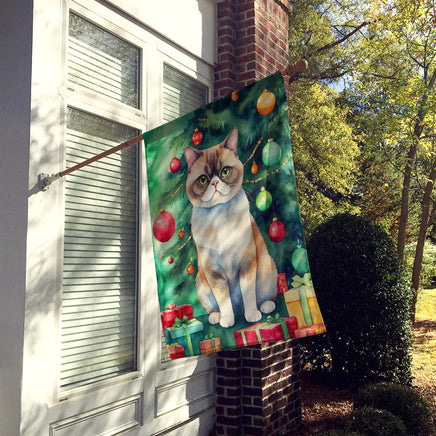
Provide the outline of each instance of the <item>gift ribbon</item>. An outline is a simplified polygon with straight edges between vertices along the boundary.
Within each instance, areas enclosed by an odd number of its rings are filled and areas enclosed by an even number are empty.
[[[170,348],[175,348],[181,346],[177,343],[172,343],[167,345],[169,349]]]
[[[306,289],[305,287],[301,287],[300,289],[299,287],[299,295],[301,303],[302,309],[306,324],[308,325],[312,325],[313,323],[311,316],[307,298],[307,294]]]
[[[262,325],[258,326],[257,326],[254,331],[255,331],[258,341],[259,344],[262,344],[262,338],[261,338],[259,330],[262,326]],[[248,346],[247,340],[246,339],[245,334],[247,330],[243,330],[241,331],[241,335],[243,342],[244,346]],[[250,331],[252,331],[251,329]]]
[[[274,316],[268,316],[267,319],[268,324],[271,324],[278,323],[281,325],[285,340],[289,340],[290,339],[290,335],[287,323],[286,322],[277,312]]]
[[[311,279],[311,275],[310,273],[306,273],[301,277],[297,275],[296,274],[293,278],[292,287],[297,288],[302,286],[309,287],[313,287],[313,283]]]
[[[171,303],[173,304],[169,304],[166,306],[166,310],[173,310],[175,309],[177,305],[176,303]]]
[[[176,328],[184,328],[186,336],[187,342],[187,346],[190,357],[194,355],[193,346],[191,336],[189,329],[189,324],[191,324],[197,320],[194,319],[190,320],[187,315],[183,315],[182,319],[178,318],[175,319],[174,326]]]
[[[310,273],[306,273],[301,277],[297,275],[293,277],[292,288],[298,288],[300,301],[301,303],[304,318],[307,326],[313,324],[313,323],[308,303],[307,296],[306,288],[313,287],[313,282],[312,282]]]
[[[212,348],[213,352],[216,352],[215,344],[214,340],[214,336],[211,332],[210,334],[206,335],[204,339],[206,340],[210,340],[212,345]]]

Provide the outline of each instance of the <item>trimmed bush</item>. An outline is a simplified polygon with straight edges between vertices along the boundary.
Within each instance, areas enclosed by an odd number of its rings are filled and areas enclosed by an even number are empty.
[[[346,419],[345,428],[348,432],[357,432],[365,435],[376,436],[409,436],[406,429],[405,425],[401,419],[388,411],[369,407],[364,407],[362,408],[354,409]]]
[[[417,392],[412,387],[389,383],[379,383],[366,386],[359,389],[355,399],[354,407],[358,408],[370,406],[376,408],[388,411],[400,418],[406,426],[409,435],[421,435],[424,424],[431,418],[431,409],[429,403]]]
[[[303,363],[318,369],[328,366],[339,381],[359,385],[370,382],[383,381],[409,383],[411,379],[411,334],[409,316],[410,291],[405,279],[402,266],[397,257],[392,241],[383,229],[364,218],[348,214],[338,214],[321,224],[314,232],[308,242],[308,250],[312,277],[317,297],[327,329],[327,334],[303,341]]]

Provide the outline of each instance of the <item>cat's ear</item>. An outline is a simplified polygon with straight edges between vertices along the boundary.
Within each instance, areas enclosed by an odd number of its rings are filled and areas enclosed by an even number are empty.
[[[202,154],[202,152],[194,149],[193,148],[189,146],[185,148],[185,157],[187,164],[188,168],[188,172],[190,172],[192,166]]]
[[[223,147],[228,149],[232,151],[237,155],[238,151],[238,131],[237,127],[234,127],[229,133],[223,143]]]

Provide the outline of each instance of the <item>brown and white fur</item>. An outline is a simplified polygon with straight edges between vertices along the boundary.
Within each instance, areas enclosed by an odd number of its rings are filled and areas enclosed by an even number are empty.
[[[209,313],[209,322],[214,325],[219,322],[222,327],[231,327],[235,322],[235,311],[243,313],[247,322],[255,322],[260,320],[263,313],[271,313],[275,308],[275,300],[277,289],[277,270],[274,262],[268,252],[261,234],[250,212],[248,199],[242,187],[244,169],[237,152],[238,136],[238,128],[233,128],[223,142],[202,151],[186,146],[185,155],[188,168],[186,187],[188,197],[193,206],[191,221],[191,232],[197,248],[198,272],[196,279],[196,287],[199,300],[203,306]]]

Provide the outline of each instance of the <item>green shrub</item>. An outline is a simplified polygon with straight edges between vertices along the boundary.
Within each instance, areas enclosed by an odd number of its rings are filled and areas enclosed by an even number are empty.
[[[398,259],[391,239],[381,228],[364,218],[347,214],[339,214],[322,223],[314,232],[308,242],[309,260],[316,294],[327,329],[327,334],[303,341],[302,363],[317,369],[330,365],[336,380],[348,383],[362,384],[367,382],[384,381],[407,383],[411,381],[411,334],[409,316],[409,306],[410,292],[405,280],[402,266]]]
[[[369,406],[380,409],[387,410],[401,419],[405,424],[408,431],[408,435],[421,435],[424,424],[431,418],[431,408],[427,401],[417,392],[412,387],[389,383],[380,383],[370,385],[360,388],[356,396],[354,406],[356,408]]]
[[[349,432],[358,432],[365,435],[372,436],[409,436],[406,429],[405,425],[401,419],[390,412],[370,407],[364,407],[362,408],[354,409],[347,418],[345,424],[345,429]]]

